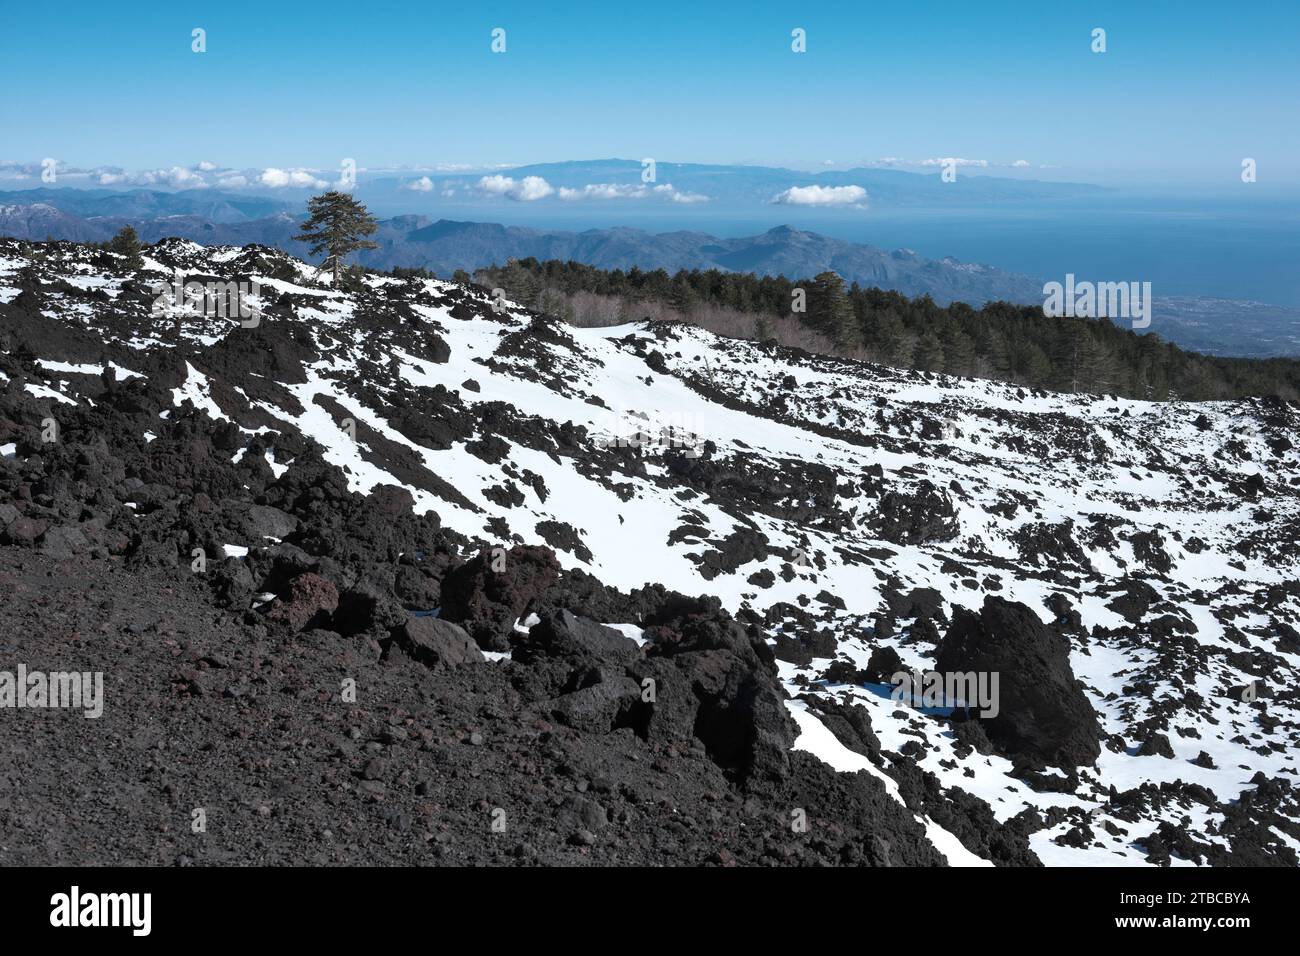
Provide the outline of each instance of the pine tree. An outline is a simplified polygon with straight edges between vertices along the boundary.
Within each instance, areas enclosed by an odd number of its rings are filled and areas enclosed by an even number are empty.
[[[676,312],[684,319],[688,318],[697,300],[697,294],[691,285],[685,272],[680,270],[673,278],[669,295],[669,303]]]
[[[144,264],[142,253],[142,245],[139,240],[136,230],[131,225],[125,225],[108,244],[109,251],[124,256],[127,260],[127,266],[131,269],[142,269]]]
[[[827,271],[815,276],[809,300],[809,315],[813,326],[831,338],[839,349],[847,351],[861,346],[861,331],[842,278],[833,271]]]
[[[1081,390],[1093,393],[1101,393],[1112,389],[1115,365],[1112,357],[1107,349],[1091,331],[1084,331],[1079,340],[1078,361],[1078,381]]]
[[[898,366],[910,363],[910,349],[905,349],[906,329],[900,316],[892,308],[876,313],[874,319],[874,345],[877,358],[882,364]]]
[[[377,223],[362,204],[345,192],[331,191],[308,200],[309,219],[301,226],[301,233],[294,239],[311,243],[310,251],[313,256],[322,252],[327,254],[322,266],[333,265],[334,286],[338,288],[342,259],[354,251],[378,248],[378,244],[365,238],[377,231]]]
[[[973,373],[976,354],[975,344],[971,337],[953,323],[945,327],[941,340],[944,357],[944,370],[949,374],[967,376]]]
[[[914,368],[913,357],[917,342],[917,338],[903,327],[903,331],[893,345],[890,358],[887,364],[900,368]]]
[[[542,284],[536,273],[528,267],[528,260],[518,260],[513,258],[508,260],[501,286],[512,301],[534,309],[542,290]]]
[[[919,337],[913,356],[913,366],[918,369],[937,372],[943,370],[945,358],[943,348],[937,336],[932,332],[927,331]]]
[[[1044,386],[1052,371],[1051,361],[1045,351],[1035,343],[1029,343],[1022,353],[1023,369],[1023,377],[1026,384],[1037,386]]]

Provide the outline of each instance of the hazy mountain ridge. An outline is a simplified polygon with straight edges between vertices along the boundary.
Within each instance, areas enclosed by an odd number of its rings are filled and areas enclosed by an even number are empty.
[[[1029,202],[1084,198],[1105,193],[1107,189],[1098,185],[1012,178],[961,169],[953,182],[943,182],[939,170],[922,172],[876,167],[859,167],[810,171],[756,165],[655,162],[652,181],[643,178],[648,168],[636,160],[608,159],[540,163],[495,170],[491,174],[519,178],[536,175],[555,188],[580,189],[588,185],[607,184],[633,188],[671,185],[678,192],[706,198],[710,204],[757,206],[772,203],[779,194],[795,186],[860,186],[866,191],[865,204],[902,207],[939,202],[966,205],[994,202]],[[440,189],[473,190],[483,173],[466,174],[432,173]],[[378,175],[368,183],[367,189],[382,196],[412,178]]]
[[[565,231],[403,214],[382,220],[376,238],[381,248],[363,253],[358,260],[373,269],[424,268],[444,276],[506,262],[509,258],[572,259],[603,269],[716,269],[808,278],[828,269],[865,286],[877,286],[913,296],[929,295],[941,304],[962,300],[976,306],[993,299],[1032,304],[1044,301],[1041,279],[953,258],[929,259],[903,249],[890,251],[781,225],[754,236],[726,239],[698,231],[651,232],[626,227]],[[206,190],[181,191],[40,189],[0,192],[0,235],[33,240],[105,241],[128,223],[149,243],[173,236],[212,245],[261,243],[300,256],[304,247],[293,239],[301,217],[297,203]],[[1260,357],[1300,355],[1300,310],[1253,301],[1162,295],[1156,289],[1152,331],[1187,348],[1215,355]]]
[[[903,249],[890,252],[781,225],[751,238],[722,239],[703,232],[679,231],[658,234],[622,227],[573,232],[405,215],[382,220],[376,238],[381,248],[360,254],[359,262],[373,268],[422,267],[442,275],[503,263],[511,258],[573,259],[602,268],[722,269],[808,277],[831,268],[849,280],[894,289],[910,295],[928,294],[943,303],[959,299],[977,304],[994,298],[1028,302],[1041,297],[1041,284],[1028,277],[950,259],[929,260]],[[23,193],[0,193],[0,235],[26,239],[108,240],[123,224],[132,224],[147,243],[171,236],[212,244],[262,244],[301,254],[301,245],[293,241],[298,221],[288,207],[253,218],[261,205],[239,206],[221,197],[205,197],[203,189],[174,194],[138,191],[126,194],[85,195],[57,206],[59,190],[37,190],[40,214],[24,212]],[[217,220],[195,210],[204,208],[222,212]],[[148,215],[124,214],[123,209],[153,211]],[[43,207],[59,208],[60,216]]]

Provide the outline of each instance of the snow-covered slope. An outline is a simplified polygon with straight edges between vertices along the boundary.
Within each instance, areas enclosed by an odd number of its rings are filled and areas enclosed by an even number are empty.
[[[688,594],[715,594],[739,619],[763,628],[775,648],[800,734],[795,744],[845,772],[915,762],[948,793],[965,790],[1005,822],[1032,808],[1041,818],[1029,845],[1049,866],[1208,862],[1237,841],[1287,860],[1300,848],[1300,813],[1286,783],[1297,774],[1297,670],[1300,666],[1300,456],[1291,446],[1297,409],[1275,401],[1187,404],[1030,392],[1012,385],[895,370],[725,339],[689,326],[570,329],[446,281],[367,276],[353,292],[336,291],[310,267],[267,249],[207,248],[170,240],[148,250],[144,272],[126,272],[117,257],[69,244],[32,248],[0,240],[0,300],[10,332],[1,381],[56,402],[92,402],[101,377],[156,379],[173,397],[239,429],[232,457],[261,454],[276,477],[294,467],[291,435],[312,439],[356,491],[399,485],[448,529],[488,545],[547,544],[562,563],[627,592],[651,582]],[[961,607],[978,611],[990,596],[1030,608],[1052,639],[1068,642],[1068,664],[1100,726],[1099,757],[1085,762],[1026,760],[956,729],[945,708],[914,709],[895,702],[872,657],[927,671]],[[191,279],[257,283],[256,325],[155,305],[148,279],[171,283],[178,267]],[[863,705],[885,758],[875,762],[845,746],[803,695]],[[68,332],[27,356],[20,312],[36,311]],[[951,862],[983,862],[923,812],[930,837]],[[257,549],[267,542],[241,539],[230,546]]]

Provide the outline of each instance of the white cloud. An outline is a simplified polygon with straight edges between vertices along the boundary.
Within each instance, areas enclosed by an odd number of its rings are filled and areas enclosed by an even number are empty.
[[[317,178],[308,171],[303,169],[284,170],[272,167],[264,169],[259,177],[260,184],[270,188],[323,188],[329,185],[326,181]]]
[[[517,191],[517,195],[511,198],[518,198],[526,201],[543,198],[552,194],[554,190],[542,177],[530,176],[522,180]]]
[[[199,174],[190,169],[179,166],[174,166],[164,172],[160,170],[160,179],[169,185],[179,188],[206,188],[208,184]]]
[[[224,188],[242,188],[247,186],[249,181],[246,176],[238,174],[221,176],[218,180],[217,185]]]
[[[434,183],[427,175],[420,178],[404,184],[401,188],[412,191],[419,192],[431,192],[434,188]]]
[[[26,164],[13,161],[0,161],[0,178],[20,180],[31,178],[32,174],[39,171],[39,164]]]
[[[665,194],[674,202],[678,203],[691,204],[704,202],[708,202],[710,198],[705,195],[696,193],[682,192],[678,190],[670,184],[663,184],[655,187],[654,192]]]
[[[478,187],[484,191],[496,194],[503,194],[510,189],[514,188],[515,184],[515,180],[509,177],[498,175],[481,177],[478,183]]]
[[[566,200],[594,199],[598,200],[621,199],[635,199],[644,198],[650,194],[648,189],[644,186],[621,184],[600,183],[586,185],[578,189],[563,187],[559,190],[560,198]]]
[[[536,176],[528,176],[520,180],[498,174],[479,178],[478,188],[491,194],[502,195],[516,201],[534,201],[551,195],[556,191],[544,178]]]
[[[772,201],[777,204],[806,205],[820,206],[825,205],[866,205],[867,193],[864,188],[856,185],[832,186],[811,185],[802,187],[792,187],[777,195]]]
[[[993,162],[982,159],[971,159],[955,157],[939,158],[932,158],[915,161],[899,157],[884,157],[874,161],[873,165],[893,167],[929,167],[944,166],[990,168],[1029,168],[1033,165],[1029,161],[1021,159],[1013,162]]]
[[[925,166],[946,166],[969,167],[988,167],[990,163],[986,160],[977,160],[951,157],[949,158],[935,158],[923,160],[920,165]]]
[[[198,163],[196,168],[200,171],[207,172],[215,171],[218,168],[216,164],[208,161],[202,161]]]
[[[208,184],[201,175],[186,167],[174,166],[168,169],[141,170],[132,174],[121,170],[113,170],[101,172],[95,177],[100,185],[117,185],[124,184],[140,186],[150,186],[159,185],[177,188],[207,188]]]
[[[621,199],[638,200],[658,196],[679,203],[691,203],[708,202],[708,197],[701,194],[681,192],[668,183],[648,187],[643,184],[623,184],[599,183],[586,185],[577,189],[565,187],[559,188],[559,197],[566,201],[589,200],[608,200]]]

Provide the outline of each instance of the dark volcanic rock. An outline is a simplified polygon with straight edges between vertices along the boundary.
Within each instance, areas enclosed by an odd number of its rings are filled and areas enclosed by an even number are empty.
[[[1100,754],[1100,729],[1095,712],[1069,668],[1069,643],[1048,629],[1029,607],[990,595],[978,614],[962,608],[955,609],[953,622],[938,651],[936,669],[942,672],[995,672],[999,674],[999,714],[981,721],[990,740],[1012,756],[1066,768],[1092,764]]]
[[[478,646],[462,628],[448,621],[432,617],[413,617],[394,633],[396,641],[410,656],[430,667],[449,666],[486,662]]]
[[[865,672],[866,680],[871,683],[890,683],[892,675],[905,671],[904,665],[896,650],[892,647],[874,648],[869,659]]]
[[[872,728],[869,713],[865,707],[859,704],[848,704],[815,695],[802,695],[802,699],[811,711],[815,712],[826,726],[845,747],[870,759],[879,766],[883,762],[880,753],[881,745]]]
[[[505,651],[510,650],[509,637],[515,623],[557,580],[560,569],[553,553],[545,547],[521,546],[509,550],[485,551],[449,573],[442,583],[442,616],[463,626],[484,650]]]
[[[268,619],[286,624],[292,631],[300,631],[310,627],[321,626],[339,606],[339,595],[333,583],[314,573],[307,573],[294,578],[290,585],[288,597],[274,600],[267,614]]]
[[[893,589],[886,589],[884,595],[894,618],[912,618],[916,617],[941,618],[944,606],[943,596],[935,589],[926,587],[912,589],[904,594]],[[878,627],[878,636],[887,637],[891,634],[880,632]]]
[[[3,543],[24,546],[31,546],[46,532],[47,522],[23,516],[15,519],[9,523],[0,539]]]
[[[368,581],[361,581],[349,589],[340,597],[338,607],[333,617],[332,627],[341,634],[348,635],[370,632],[384,633],[403,624],[408,615],[399,602],[381,585]]]
[[[542,657],[560,657],[576,663],[626,665],[641,657],[641,650],[634,641],[615,630],[577,616],[566,610],[546,612],[530,630],[527,636],[519,635],[514,636],[512,659],[527,663]]]
[[[921,481],[915,490],[891,490],[881,496],[878,510],[871,520],[871,526],[881,538],[896,544],[918,544],[951,540],[958,535],[958,524],[954,505],[948,493],[938,489],[928,481]]]
[[[41,539],[40,546],[42,551],[53,556],[66,558],[83,553],[89,549],[89,543],[81,529],[67,526],[52,528],[46,531]]]
[[[1138,756],[1161,756],[1171,759],[1175,757],[1169,738],[1164,734],[1153,732],[1147,736],[1138,750]]]
[[[650,739],[689,739],[697,736],[715,762],[742,780],[752,777],[783,778],[789,771],[789,750],[797,736],[796,726],[786,709],[771,650],[758,634],[752,637],[721,606],[716,598],[676,600],[648,620],[646,660],[631,670],[638,679],[655,679],[657,702],[649,713],[645,731]]]

